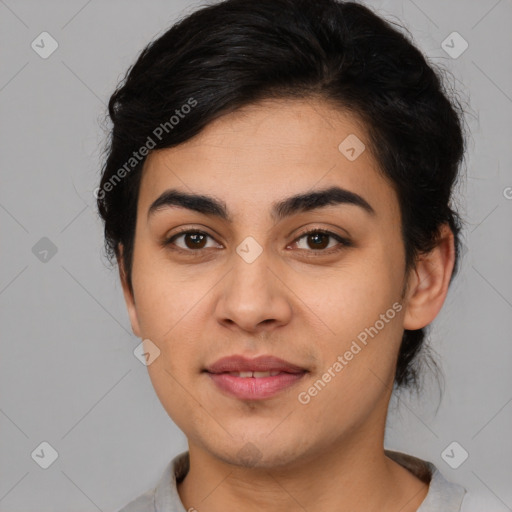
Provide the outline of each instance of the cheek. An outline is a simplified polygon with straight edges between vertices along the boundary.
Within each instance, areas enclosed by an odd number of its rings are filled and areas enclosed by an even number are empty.
[[[400,295],[402,280],[395,267],[380,256],[373,255],[343,268],[339,268],[321,276],[309,276],[304,272],[293,288],[295,292],[325,325],[331,335],[355,336],[359,330],[374,324],[394,303],[400,300]]]
[[[179,381],[184,383],[191,377],[186,373],[197,365],[197,358],[203,348],[201,344],[205,342],[205,330],[211,318],[204,306],[208,301],[207,291],[213,288],[217,279],[215,275],[211,275],[205,280],[196,280],[191,272],[177,270],[167,262],[152,254],[145,255],[142,250],[133,271],[133,280],[136,302],[136,307],[141,336],[145,339],[149,339],[160,349],[160,356],[147,368],[158,394],[159,390],[166,395],[166,400],[176,400],[174,391],[164,392],[179,386]],[[177,379],[176,383],[168,372]]]
[[[392,375],[403,331],[402,326],[403,306],[400,301],[402,278],[400,265],[394,264],[393,257],[377,247],[375,251],[368,251],[367,256],[361,256],[357,262],[342,269],[338,269],[325,279],[302,279],[300,292],[305,296],[309,292],[309,300],[304,300],[321,322],[316,331],[322,330],[325,334],[317,337],[317,343],[322,355],[322,370],[326,371],[335,364],[340,355],[343,360],[343,370],[336,372],[336,382],[331,389],[332,394],[336,388],[350,392],[348,396],[359,396],[358,390],[362,386],[367,387],[373,383],[377,388],[373,391],[378,392],[383,381],[387,382]],[[332,400],[339,400],[339,396],[333,393]],[[351,401],[343,392],[344,400]],[[324,398],[328,397],[330,393],[325,393]]]
[[[132,273],[132,279],[134,290],[137,314],[142,336],[153,339],[157,342],[168,337],[182,321],[186,320],[189,313],[204,293],[201,288],[190,283],[185,272],[176,269],[171,266],[164,253],[157,252],[141,243],[139,249],[134,255],[134,263]]]

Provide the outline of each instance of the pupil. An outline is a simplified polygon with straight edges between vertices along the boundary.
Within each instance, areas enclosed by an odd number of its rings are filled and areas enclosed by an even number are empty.
[[[312,243],[317,247],[315,248],[322,248],[326,247],[325,240],[327,237],[327,235],[323,233],[317,233],[315,234],[310,235],[310,239],[314,239],[316,241]],[[322,245],[322,242],[318,243],[320,237],[321,239],[322,237],[324,238],[324,242]]]
[[[200,247],[201,242],[203,242],[203,240],[202,239],[200,240],[199,238],[203,238],[204,240],[204,235],[197,233],[193,234],[190,234],[186,235],[186,236],[188,240],[192,239],[193,241],[193,247],[196,248]]]

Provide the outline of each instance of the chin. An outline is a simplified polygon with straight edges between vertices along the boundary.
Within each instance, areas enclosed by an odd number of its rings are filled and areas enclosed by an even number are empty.
[[[209,449],[210,453],[217,458],[228,464],[244,468],[256,468],[267,469],[279,467],[285,467],[296,462],[300,454],[297,443],[293,446],[284,446],[285,439],[276,438],[274,443],[270,443],[266,433],[258,440],[250,440],[247,434],[240,440],[235,442],[232,438],[225,447],[221,447],[217,444]]]

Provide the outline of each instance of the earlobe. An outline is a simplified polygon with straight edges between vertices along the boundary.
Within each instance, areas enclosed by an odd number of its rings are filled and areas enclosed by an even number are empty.
[[[420,256],[414,269],[411,273],[404,317],[404,330],[415,330],[423,328],[432,322],[439,312],[446,298],[455,260],[454,235],[447,224],[441,227],[437,245],[430,253]]]
[[[117,261],[119,270],[119,274],[125,301],[130,320],[133,333],[140,338],[141,336],[140,331],[140,327],[135,302],[134,295],[129,286],[126,272],[123,251],[123,247],[120,243],[117,257]]]

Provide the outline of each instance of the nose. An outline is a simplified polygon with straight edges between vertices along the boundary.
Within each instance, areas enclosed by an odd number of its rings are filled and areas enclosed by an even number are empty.
[[[249,332],[270,331],[286,324],[291,320],[292,310],[290,299],[291,292],[283,282],[278,269],[271,268],[272,262],[264,250],[255,260],[249,263],[237,253],[233,252],[233,259],[232,269],[221,282],[220,296],[217,303],[215,312],[218,322],[231,329],[236,328]]]

